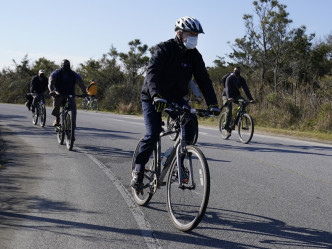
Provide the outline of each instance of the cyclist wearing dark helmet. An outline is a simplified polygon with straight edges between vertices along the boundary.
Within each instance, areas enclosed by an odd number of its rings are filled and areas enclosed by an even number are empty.
[[[61,94],[53,96],[53,110],[51,114],[56,117],[53,126],[59,125],[60,108],[63,103],[67,98],[67,96],[61,96],[64,95],[75,95],[75,84],[78,84],[82,91],[83,95],[87,96],[87,92],[82,79],[79,74],[71,70],[69,60],[65,59],[61,62],[61,68],[56,70],[52,72],[49,78],[49,82],[48,87],[51,94],[57,92]],[[73,115],[72,119],[74,124],[74,130],[76,126],[76,116],[77,112],[75,98],[70,98],[69,103],[69,108],[73,111]]]
[[[149,62],[146,75],[141,93],[141,99],[145,125],[146,127],[146,133],[140,144],[139,152],[135,160],[136,165],[133,174],[131,185],[137,192],[141,192],[144,168],[150,156],[161,131],[162,122],[161,113],[166,106],[167,102],[175,102],[183,106],[188,104],[184,98],[189,92],[188,82],[194,77],[212,114],[217,115],[220,113],[214,89],[208,74],[202,56],[196,48],[199,33],[204,33],[201,24],[197,19],[186,16],[177,20],[175,25],[176,37],[157,45]],[[185,139],[188,145],[192,143],[195,135],[195,126],[198,125],[196,117],[190,122],[185,125]]]
[[[35,108],[37,104],[40,100],[44,101],[44,95],[47,90],[48,83],[48,79],[45,75],[45,71],[42,69],[41,68],[38,72],[38,75],[34,76],[31,81],[30,86],[30,93],[31,93],[33,98],[31,111],[34,112],[35,112]]]
[[[226,121],[225,126],[226,134],[227,136],[231,136],[231,131],[232,131],[229,126],[230,126],[232,117],[232,102],[240,103],[245,101],[245,100],[241,95],[239,90],[241,87],[244,91],[250,102],[254,104],[255,102],[251,94],[248,86],[245,79],[240,75],[242,69],[238,66],[236,66],[233,73],[232,73],[226,78],[225,87],[222,93],[223,103],[224,105],[227,104],[226,109]]]

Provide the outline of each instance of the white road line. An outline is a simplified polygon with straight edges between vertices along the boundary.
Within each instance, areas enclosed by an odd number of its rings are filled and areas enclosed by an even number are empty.
[[[154,249],[155,248],[162,248],[157,238],[155,238],[152,230],[150,225],[141,209],[140,209],[131,196],[131,195],[124,186],[117,178],[112,171],[97,159],[79,147],[75,146],[75,148],[84,154],[92,160],[108,177],[119,191],[126,203],[128,207],[136,221],[137,224],[140,229],[148,248]]]

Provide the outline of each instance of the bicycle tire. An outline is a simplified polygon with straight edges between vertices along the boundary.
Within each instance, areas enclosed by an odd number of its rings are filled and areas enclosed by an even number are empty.
[[[238,124],[238,135],[241,142],[245,144],[248,144],[251,140],[253,136],[254,130],[254,123],[252,118],[248,113],[244,113],[240,118]]]
[[[199,128],[197,123],[197,126],[195,128],[195,134],[192,145],[195,145],[197,143],[199,132]]]
[[[85,111],[87,111],[87,101],[84,99],[82,99],[81,104],[81,109]]]
[[[182,160],[183,164],[182,171],[187,177],[187,181],[183,184],[188,188],[183,188],[179,186],[177,157],[175,156],[172,162],[169,173],[167,183],[167,209],[173,224],[178,229],[185,232],[194,229],[201,221],[204,216],[209,201],[210,189],[210,176],[208,164],[204,155],[200,149],[193,145],[188,145],[185,149]],[[193,184],[194,183],[195,188],[190,189],[189,186]],[[192,172],[190,169],[189,162],[192,162]]]
[[[98,112],[98,101],[95,99],[94,99],[92,104],[92,108],[90,108],[96,112]]]
[[[57,134],[57,139],[58,143],[62,145],[63,143],[64,145],[65,134],[65,130],[64,132],[65,126],[63,119],[63,114],[61,114],[60,117],[60,125],[55,127]]]
[[[226,140],[231,136],[227,135],[226,131],[227,132],[224,128],[226,122],[226,118],[227,114],[228,113],[224,112],[220,115],[219,122],[219,128],[220,136],[225,140]]]
[[[72,116],[72,111],[68,111],[66,116],[65,117],[66,127],[65,134],[66,146],[69,151],[71,151],[73,149],[74,141],[74,135],[73,137],[74,132],[74,128]]]
[[[156,190],[155,185],[157,180],[156,179],[155,169],[156,159],[156,147],[155,147],[151,156],[150,157],[149,161],[146,163],[143,181],[143,193],[136,194],[138,193],[132,188],[131,187],[132,191],[133,197],[136,203],[141,206],[146,206],[144,205],[148,204]],[[135,159],[139,149],[140,145],[142,139],[140,139],[137,145],[134,153],[132,158],[131,173],[135,168]]]
[[[170,115],[167,115],[166,124],[167,130],[168,130],[172,129],[174,122]],[[170,134],[169,136],[170,140],[174,141],[178,138],[179,134],[178,132],[176,133]]]
[[[38,111],[38,106],[37,108],[36,106],[35,111],[36,112],[32,113],[32,122],[35,126],[36,124],[37,126],[39,114]]]
[[[43,104],[40,104],[40,110],[39,108],[40,112],[40,126],[43,127],[45,126],[46,120],[46,109],[45,104],[41,103]]]

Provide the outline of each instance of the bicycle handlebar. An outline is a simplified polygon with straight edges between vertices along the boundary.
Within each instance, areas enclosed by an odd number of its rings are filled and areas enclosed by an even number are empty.
[[[49,95],[54,96],[60,96],[71,97],[69,98],[74,97],[81,97],[83,98],[88,97],[86,96],[82,94],[83,95],[79,95],[73,94],[75,95],[69,94],[70,95],[66,94],[62,94],[57,91],[53,91],[49,93]]]
[[[210,114],[209,109],[203,109],[189,108],[189,107],[185,105],[181,106],[176,103],[168,103],[166,108],[165,109],[166,112],[171,112],[175,111],[180,112],[183,114],[187,114],[191,113],[192,114],[196,114],[201,117],[211,116],[215,116]]]

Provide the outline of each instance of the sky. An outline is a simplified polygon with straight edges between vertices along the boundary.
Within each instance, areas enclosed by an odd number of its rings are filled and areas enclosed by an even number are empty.
[[[199,36],[197,47],[204,59],[206,66],[214,66],[213,61],[221,57],[225,57],[226,61],[230,61],[227,56],[232,51],[231,46],[237,38],[242,38],[245,33],[244,22],[242,18],[244,14],[254,14],[253,0],[140,0],[50,0],[0,0],[0,69],[14,67],[13,59],[19,64],[26,54],[31,63],[43,57],[58,64],[65,58],[70,60],[74,68],[90,59],[98,60],[109,51],[112,46],[119,52],[127,53],[129,49],[129,42],[137,39],[150,47],[158,43],[175,37],[174,26],[177,19],[183,16],[191,16],[197,18],[201,23],[205,33]],[[292,22],[290,28],[297,28],[303,25],[307,26],[307,34],[315,33],[317,40],[324,40],[328,34],[332,34],[332,19],[331,15],[332,5],[332,0],[279,0],[279,3],[287,5],[286,9]]]

